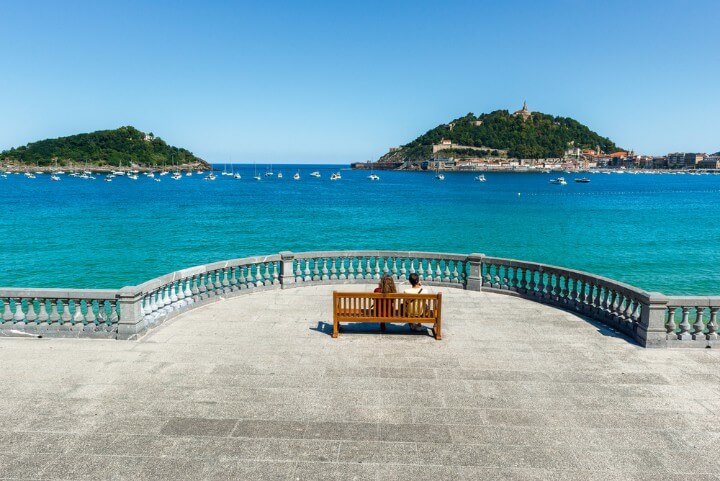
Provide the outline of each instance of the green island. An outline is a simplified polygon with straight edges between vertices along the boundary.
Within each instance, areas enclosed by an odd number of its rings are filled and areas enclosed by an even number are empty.
[[[31,166],[47,170],[56,166],[86,166],[90,168],[116,167],[123,166],[150,169],[160,166],[207,169],[212,168],[209,164],[186,149],[168,145],[165,141],[151,133],[145,133],[131,126],[126,126],[111,130],[104,130],[39,141],[0,152],[0,160],[11,168],[19,168]]]
[[[571,150],[593,149],[600,152],[610,153],[621,150],[613,141],[596,133],[575,119],[550,115],[538,112],[530,112],[525,104],[522,109],[512,113],[507,110],[499,110],[478,115],[471,113],[431,129],[410,142],[400,147],[393,148],[379,159],[377,163],[392,164],[424,161],[439,157],[469,158],[540,159],[562,158]]]

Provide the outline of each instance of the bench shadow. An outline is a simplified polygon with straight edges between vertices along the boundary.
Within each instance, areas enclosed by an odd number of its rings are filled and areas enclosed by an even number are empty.
[[[433,331],[431,327],[424,327],[422,331],[411,331],[407,324],[399,324],[385,323],[386,329],[382,331],[379,323],[343,323],[340,327],[340,335],[351,334],[393,335],[423,335],[433,337]],[[320,320],[316,326],[309,329],[332,337],[332,324]]]

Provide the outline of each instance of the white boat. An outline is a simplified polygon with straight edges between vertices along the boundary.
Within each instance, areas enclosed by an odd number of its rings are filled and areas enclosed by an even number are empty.
[[[138,180],[138,175],[136,174],[129,174],[127,177],[132,180]]]
[[[311,172],[309,175],[313,177],[320,178],[321,176],[320,172],[318,171],[313,171],[315,172]]]
[[[150,178],[155,178],[155,174],[152,172],[148,172],[150,173],[146,173],[145,175]]]
[[[3,173],[1,175],[0,173],[0,178],[8,179],[7,178],[7,174]]]
[[[270,165],[266,170],[265,174],[263,174],[267,177],[273,176],[274,174],[272,170],[272,165]]]
[[[115,176],[111,174],[112,175],[107,175],[104,179],[105,182],[112,182],[112,181]]]
[[[168,171],[164,170],[162,171],[161,171],[159,175],[162,176],[168,175],[169,173]]]
[[[261,178],[257,173],[257,170],[255,165],[254,167],[254,175],[253,179],[260,182]]]
[[[481,174],[481,175],[475,177],[474,179],[477,181],[481,182],[485,182],[486,180],[486,179],[484,175],[485,174]]]
[[[436,179],[441,181],[445,180],[445,178],[444,174],[440,173],[439,169],[439,165],[436,165],[435,174],[436,174],[435,177]]]
[[[189,172],[186,172],[185,176],[191,176],[193,175],[192,171],[187,171]]]
[[[52,181],[59,181],[61,180],[60,177],[54,174],[53,175],[52,174],[50,178],[51,180]]]
[[[567,183],[564,177],[557,177],[559,178],[549,180],[550,184],[559,185],[567,185]]]
[[[212,181],[216,180],[216,176],[212,173],[208,174],[204,179],[206,181]]]
[[[279,179],[283,178],[283,176],[282,172],[278,172],[277,177]]]
[[[25,173],[26,178],[31,179],[36,179],[36,176],[31,173],[27,172],[29,173]]]
[[[299,171],[297,172],[293,175],[293,180],[300,180],[300,176]]]
[[[240,180],[241,178],[241,174],[239,173],[235,173],[233,176],[234,179]]]
[[[182,178],[182,174],[180,172],[176,172],[172,174],[172,180],[181,180]]]
[[[368,177],[369,180],[374,181],[380,180],[380,178],[378,175],[374,174],[374,171],[372,167],[371,168],[371,172],[369,176]]]
[[[333,173],[332,175],[331,173],[330,179],[331,181],[335,181],[341,179],[341,176],[337,173]]]
[[[224,164],[224,169],[222,173],[220,174],[223,176],[231,176],[233,175],[232,172],[227,171],[227,164]]]

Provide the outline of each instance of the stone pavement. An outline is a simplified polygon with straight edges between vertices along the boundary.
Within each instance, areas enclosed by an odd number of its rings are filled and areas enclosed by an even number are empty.
[[[384,336],[376,329],[343,327],[339,339],[330,338],[331,287],[305,287],[291,290],[262,292],[215,303],[181,315],[136,342],[77,339],[0,339],[0,479],[84,479],[411,480],[474,479],[599,480],[719,480],[720,412],[720,351],[695,349],[645,350],[606,329],[566,312],[511,296],[444,289],[444,339],[438,342],[426,334],[410,334],[406,327],[391,327]]]

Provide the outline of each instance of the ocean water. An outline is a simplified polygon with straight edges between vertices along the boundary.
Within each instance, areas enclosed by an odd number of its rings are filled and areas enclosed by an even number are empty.
[[[470,173],[447,173],[445,181],[437,181],[432,173],[380,172],[381,181],[369,182],[368,173],[337,166],[275,166],[285,177],[252,180],[253,166],[239,166],[242,181],[219,175],[213,183],[197,175],[173,182],[167,175],[158,183],[142,176],[136,181],[120,177],[110,183],[67,177],[53,183],[46,174],[32,180],[16,174],[0,180],[0,285],[10,287],[116,288],[135,284],[177,269],[230,258],[276,253],[282,250],[375,249],[418,250],[485,254],[549,263],[593,272],[664,294],[720,294],[720,176],[587,174],[592,183],[574,184],[575,174],[564,174],[569,183],[565,186],[548,184],[556,174],[488,173],[486,183],[475,182]],[[330,182],[329,174],[342,168],[342,180]],[[316,168],[323,174],[319,180],[307,175]],[[291,180],[298,169],[303,179]]]

